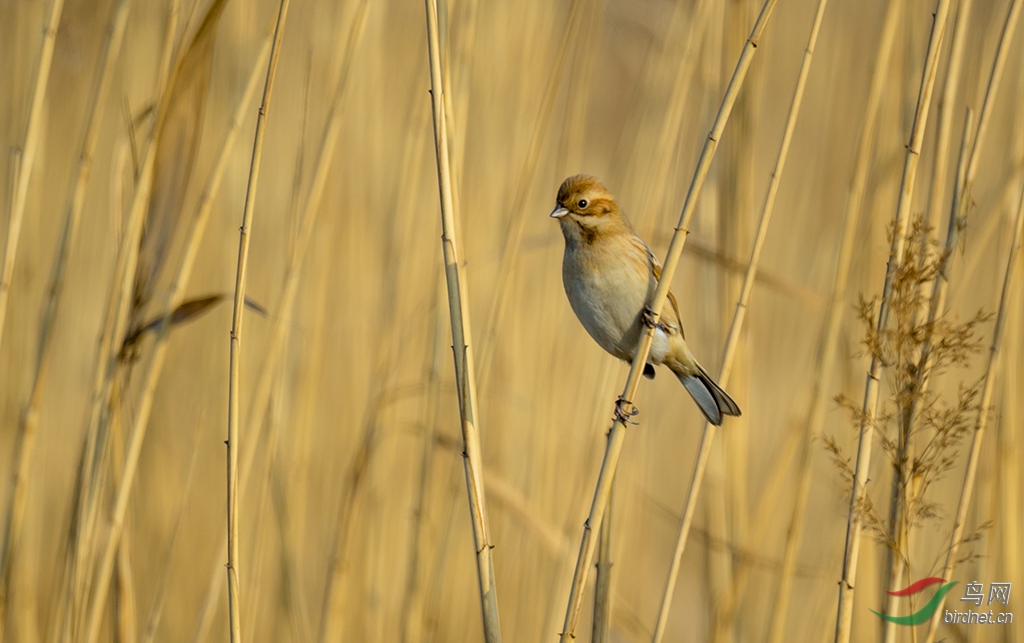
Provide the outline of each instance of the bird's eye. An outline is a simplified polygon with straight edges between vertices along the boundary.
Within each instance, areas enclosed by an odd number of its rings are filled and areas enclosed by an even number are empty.
[[[580,199],[582,200],[579,200],[577,206],[581,209],[586,209],[588,205],[588,201],[585,199]]]

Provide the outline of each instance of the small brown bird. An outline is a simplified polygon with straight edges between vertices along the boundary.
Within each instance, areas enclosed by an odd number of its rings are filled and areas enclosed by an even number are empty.
[[[617,358],[631,363],[644,326],[653,322],[649,307],[661,275],[661,265],[646,244],[635,232],[615,198],[595,177],[577,174],[565,180],[558,191],[556,205],[550,216],[558,220],[565,240],[562,273],[564,287],[572,309],[592,338],[605,350]],[[721,426],[723,415],[740,416],[740,409],[727,393],[717,385],[693,356],[685,341],[676,297],[669,291],[668,301],[655,328],[653,343],[643,375],[651,379],[655,376],[654,365],[666,365],[685,387],[709,422]]]

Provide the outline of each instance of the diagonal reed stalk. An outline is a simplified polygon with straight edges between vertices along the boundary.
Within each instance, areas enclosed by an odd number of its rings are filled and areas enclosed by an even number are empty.
[[[798,119],[816,45],[828,0],[818,0],[776,160],[767,188],[750,256],[726,342],[718,381],[724,388],[729,379],[740,340],[749,300],[756,278],[761,254],[773,212],[778,190],[786,163],[795,127]],[[652,640],[657,642],[663,639],[682,558],[690,531],[703,476],[711,453],[715,426],[705,422],[701,446],[694,469],[693,477],[684,507],[679,531],[667,582],[662,595],[657,623]],[[741,563],[734,575],[733,588],[719,613],[717,629],[721,629],[733,619],[749,566]]]
[[[95,80],[86,112],[88,116],[85,132],[79,153],[77,171],[70,190],[48,295],[40,325],[39,349],[33,382],[26,410],[22,416],[14,450],[15,461],[12,467],[14,477],[4,525],[3,544],[0,550],[0,640],[2,640],[11,584],[11,564],[15,556],[25,508],[25,488],[33,456],[39,416],[42,389],[53,346],[53,331],[62,296],[69,255],[75,241],[89,180],[107,93],[123,39],[131,0],[122,0],[113,8],[98,73]]]
[[[893,223],[893,236],[877,320],[877,330],[882,331],[888,326],[889,304],[893,279],[902,256],[906,233],[906,222],[912,203],[916,176],[939,62],[941,47],[950,6],[950,0],[938,0],[922,74],[915,115],[905,160],[900,194]],[[847,643],[851,636],[854,591],[863,522],[860,505],[864,502],[874,436],[874,420],[877,409],[881,364],[876,355],[872,360],[866,379],[860,435],[848,515],[848,524],[839,594],[835,634],[835,643]]]
[[[833,370],[843,315],[843,302],[851,267],[857,228],[861,218],[863,202],[872,158],[882,96],[890,65],[890,59],[902,6],[901,0],[890,0],[884,19],[867,98],[864,120],[857,146],[854,169],[843,217],[843,229],[833,282],[824,324],[824,332],[818,342],[813,390],[799,455],[797,491],[788,529],[777,594],[779,609],[773,610],[768,642],[782,643],[804,520],[812,482],[811,455],[813,442],[821,430],[824,419],[827,387],[825,377]]]
[[[501,639],[494,571],[485,504],[485,495],[478,428],[478,408],[467,299],[464,280],[455,243],[457,234],[449,162],[449,145],[443,93],[437,8],[435,0],[425,0],[431,87],[431,102],[443,232],[442,241],[453,341],[453,347],[464,452],[464,462],[475,548],[484,635],[486,643],[498,643]]]
[[[990,411],[990,405],[998,367],[1008,305],[1014,298],[1014,288],[1019,288],[1015,282],[1015,265],[1020,252],[1024,234],[1024,189],[1016,213],[1013,233],[1002,286],[987,368],[985,373],[977,420],[972,438],[971,446],[946,559],[942,574],[943,578],[951,578],[964,531],[981,453],[981,448]],[[943,611],[942,598],[930,622],[926,643],[934,642]]]
[[[266,125],[290,0],[281,0],[279,6],[262,99],[257,117],[251,162],[241,225],[230,337],[229,372],[229,394],[227,440],[227,568],[230,642],[241,643],[241,625],[238,568],[238,458],[241,366],[240,361],[241,342],[249,248],[249,233],[252,223],[264,144]]]
[[[26,205],[28,189],[41,133],[44,101],[51,69],[56,38],[65,0],[53,0],[43,32],[39,62],[32,93],[19,170],[15,175],[16,180],[12,184],[13,193],[3,260],[0,270],[0,341],[2,341],[5,318],[8,306],[13,272]]]
[[[717,147],[764,30],[777,0],[766,0],[746,44],[741,53],[712,128],[705,142],[673,236],[666,257],[659,283],[650,305],[654,322],[641,337],[619,404],[629,413],[652,345],[654,328],[659,318],[685,243],[687,230],[696,208],[696,202],[708,173]],[[560,640],[566,642],[574,638],[582,609],[583,592],[596,545],[593,532],[600,532],[625,436],[625,422],[616,418],[608,434],[607,444],[589,514],[585,523]]]

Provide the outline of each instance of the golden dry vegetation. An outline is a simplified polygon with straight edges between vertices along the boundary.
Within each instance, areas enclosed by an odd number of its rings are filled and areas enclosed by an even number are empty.
[[[866,373],[876,358],[881,384],[866,491],[853,516],[863,526],[850,641],[924,641],[929,626],[883,628],[886,592],[943,572],[974,436],[982,436],[946,607],[959,610],[967,582],[1013,582],[1009,612],[1024,589],[1020,406],[1024,358],[1024,261],[1006,273],[1024,182],[1024,29],[1017,25],[1021,0],[832,0],[827,6],[731,369],[728,388],[745,413],[716,432],[666,623],[664,641],[833,641]],[[0,641],[220,641],[229,639],[225,448],[228,433],[229,345],[239,240],[257,117],[278,6],[273,0],[6,0],[0,4],[0,233],[9,283],[0,284]],[[481,614],[444,271],[424,5],[356,0],[292,3],[283,30],[251,226],[239,379],[238,609],[242,639],[254,641],[481,641]],[[471,320],[482,468],[502,634],[507,642],[557,638],[616,399],[629,370],[595,346],[571,313],[560,282],[561,234],[548,215],[561,179],[581,171],[599,176],[619,198],[640,233],[663,259],[697,162],[761,3],[754,0],[439,2],[439,32],[463,298]],[[818,2],[782,0],[768,21],[699,198],[674,282],[690,347],[717,376]],[[609,642],[652,640],[704,421],[677,381],[664,374],[639,388],[637,425],[626,428],[610,520]],[[1020,640],[1020,626],[939,625],[938,640],[1007,643]],[[895,269],[886,334],[874,332],[897,210],[903,212]],[[930,40],[937,33],[934,95],[911,145]],[[945,302],[928,318],[936,260],[947,262]],[[590,640],[594,573],[589,576],[577,639]],[[951,252],[942,253],[951,210],[961,218]],[[934,362],[924,390],[914,368],[924,351]],[[889,604],[898,615],[921,607],[924,595]],[[998,361],[988,363],[998,318],[1003,329]],[[919,150],[916,182],[900,187]]]

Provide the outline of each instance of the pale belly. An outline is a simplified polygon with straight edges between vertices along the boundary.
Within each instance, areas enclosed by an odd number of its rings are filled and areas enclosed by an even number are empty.
[[[651,276],[646,279],[632,265],[626,265],[596,274],[592,271],[582,271],[568,255],[563,262],[563,282],[570,304],[578,319],[593,339],[605,350],[619,359],[630,361],[635,353],[642,326],[640,318],[649,296],[657,285]],[[664,331],[656,328],[654,341],[648,363],[661,364],[669,350],[669,339]]]

